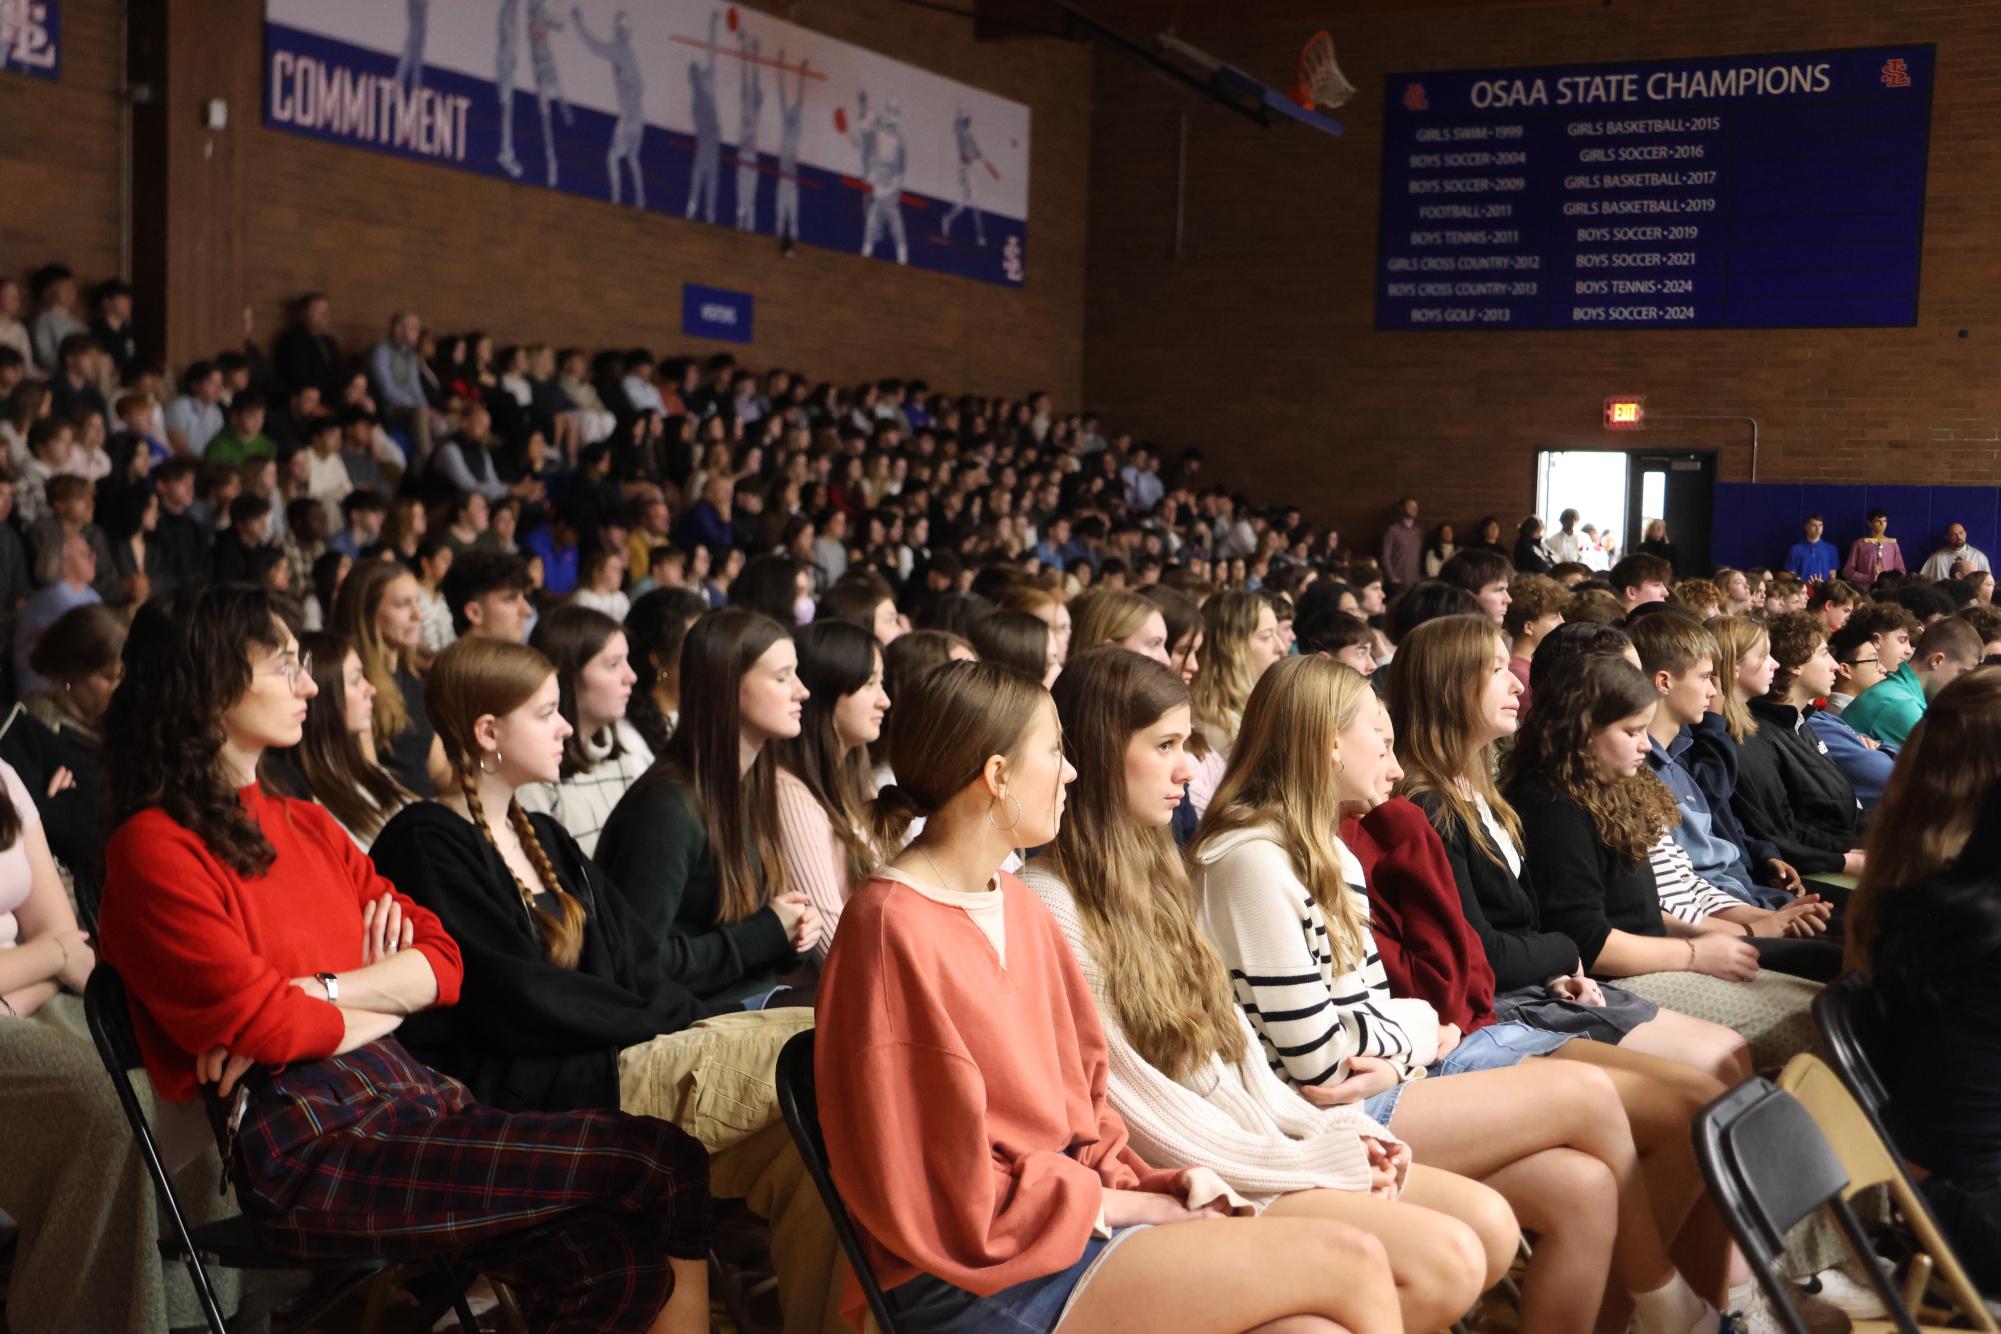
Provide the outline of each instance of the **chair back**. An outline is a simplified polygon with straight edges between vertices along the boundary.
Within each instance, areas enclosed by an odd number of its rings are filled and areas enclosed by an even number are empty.
[[[114,968],[99,960],[88,979],[84,995],[86,1022],[106,1071],[110,1077],[196,1291],[212,1334],[225,1334],[226,1327],[220,1305],[199,1258],[199,1250],[173,1188],[173,1184],[130,1073],[144,1065],[131,1020],[127,990]]]
[[[899,1328],[870,1265],[865,1249],[833,1179],[817,1112],[813,1033],[810,1029],[789,1039],[778,1056],[776,1070],[776,1094],[779,1108],[804,1163],[828,1211],[836,1233],[862,1289],[875,1324],[883,1334],[897,1334]]]
[[[1888,1089],[1872,1054],[1886,1052],[1891,1030],[1881,997],[1862,974],[1850,971],[1827,984],[1811,1004],[1814,1020],[1824,1039],[1833,1068],[1882,1132],[1881,1120],[1890,1101]]]
[[[1856,1257],[1872,1255],[1865,1232],[1844,1195],[1850,1179],[1804,1105],[1768,1080],[1757,1076],[1725,1092],[1698,1115],[1692,1132],[1697,1157],[1713,1200],[1742,1249],[1774,1311],[1792,1334],[1807,1334],[1792,1288],[1776,1268],[1790,1230],[1817,1210],[1827,1208]],[[1898,1334],[1919,1334],[1916,1322],[1877,1264],[1863,1265]]]
[[[1917,1276],[1917,1288],[1934,1268],[1950,1290],[1958,1309],[1978,1329],[1993,1333],[1997,1326],[1917,1188],[1867,1112],[1829,1066],[1811,1053],[1796,1055],[1781,1072],[1779,1086],[1799,1101],[1813,1119],[1841,1163],[1849,1181],[1845,1194],[1851,1199],[1859,1191],[1878,1184],[1885,1186],[1931,1265]],[[1906,1300],[1915,1303],[1923,1294],[1906,1285]]]

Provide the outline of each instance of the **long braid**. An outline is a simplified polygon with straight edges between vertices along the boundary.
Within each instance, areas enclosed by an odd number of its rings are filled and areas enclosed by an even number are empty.
[[[550,961],[560,967],[574,968],[580,958],[584,912],[581,904],[563,890],[550,862],[517,803],[510,799],[509,817],[545,888],[558,896],[564,908],[561,920],[536,905],[533,891],[509,869],[521,898],[546,946]],[[460,776],[460,788],[472,820],[490,847],[506,861],[488,821],[470,771]]]

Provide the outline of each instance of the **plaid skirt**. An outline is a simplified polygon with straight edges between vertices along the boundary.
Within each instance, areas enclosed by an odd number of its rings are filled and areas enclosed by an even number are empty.
[[[463,1085],[416,1062],[391,1038],[340,1056],[270,1072],[255,1083],[230,1166],[243,1208],[271,1248],[309,1260],[372,1256],[406,1261],[451,1253],[516,1291],[531,1328],[566,1331],[644,1331],[667,1302],[674,1283],[668,1259],[702,1260],[712,1229],[705,1149],[667,1121],[608,1112],[510,1114],[478,1105]]]

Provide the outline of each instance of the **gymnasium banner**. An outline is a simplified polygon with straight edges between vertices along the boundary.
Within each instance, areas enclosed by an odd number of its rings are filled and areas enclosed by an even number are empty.
[[[1025,282],[1030,108],[746,8],[695,0],[323,0],[266,0],[264,123],[270,127],[688,219],[1009,285]]]
[[[0,0],[0,71],[19,73],[55,81],[60,75],[60,0]]]

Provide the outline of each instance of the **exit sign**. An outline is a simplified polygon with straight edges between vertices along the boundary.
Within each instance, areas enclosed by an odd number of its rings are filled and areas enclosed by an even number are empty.
[[[1644,396],[1608,396],[1604,402],[1604,425],[1607,430],[1627,431],[1644,429]]]

